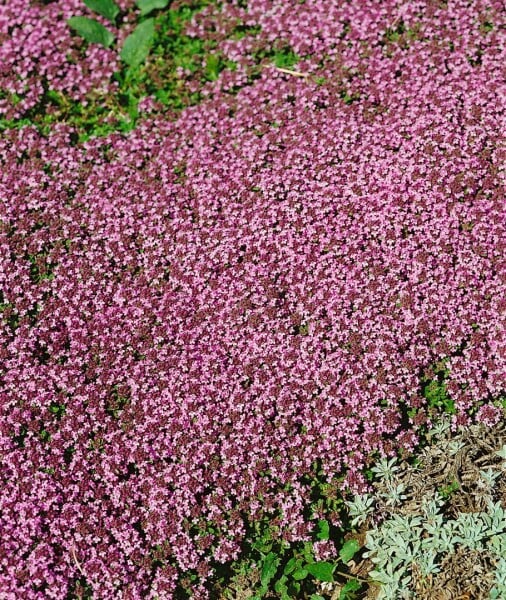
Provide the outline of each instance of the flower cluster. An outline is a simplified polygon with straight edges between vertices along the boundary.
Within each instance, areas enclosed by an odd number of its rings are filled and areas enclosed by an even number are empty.
[[[128,136],[117,134],[76,145],[72,129],[61,123],[46,139],[30,127],[5,132],[0,141],[0,529],[0,596],[7,598],[59,598],[91,588],[96,598],[172,598],[184,579],[200,598],[216,563],[237,558],[252,521],[269,514],[283,535],[304,540],[311,482],[321,472],[329,481],[344,474],[341,486],[364,491],[363,467],[373,453],[414,448],[417,428],[428,416],[419,381],[440,361],[447,361],[447,388],[457,410],[456,424],[465,423],[481,403],[495,400],[505,392],[506,287],[503,123],[504,12],[500,1],[343,2],[336,0],[251,0],[246,10],[233,1],[194,20],[189,31],[203,36],[213,23],[239,22],[254,32],[222,44],[233,60],[244,57],[239,69],[208,83],[208,100],[184,111],[176,122],[152,115]],[[84,59],[73,65],[65,55],[73,45],[61,18],[76,12],[77,0],[46,3],[11,1],[0,7],[2,87],[26,90],[22,110],[35,106],[50,73],[63,85],[104,86],[115,66],[109,51],[89,46]],[[310,77],[293,76],[266,62],[250,76],[261,46],[278,39],[302,58],[296,67]],[[495,411],[480,409],[485,421],[495,422]]]

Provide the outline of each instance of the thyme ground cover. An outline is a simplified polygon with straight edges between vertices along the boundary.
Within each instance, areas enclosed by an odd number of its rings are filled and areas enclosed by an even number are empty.
[[[100,1],[0,2],[0,411],[0,549],[0,596],[7,598],[220,598],[220,580],[245,557],[258,562],[261,595],[274,590],[282,597],[319,597],[311,576],[326,583],[357,549],[345,536],[344,494],[366,492],[372,460],[410,453],[443,412],[451,415],[452,428],[478,421],[491,428],[503,417],[506,367],[505,159],[504,8],[498,1],[363,2],[258,0],[216,3],[162,2],[147,14],[139,2],[119,1],[109,19],[95,9]],[[78,16],[98,21],[114,35],[114,43],[89,43],[70,26]],[[125,59],[125,41],[146,21],[154,31],[137,59]]]

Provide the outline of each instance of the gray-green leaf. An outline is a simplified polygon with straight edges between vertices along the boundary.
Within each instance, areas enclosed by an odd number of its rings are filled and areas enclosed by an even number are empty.
[[[67,23],[76,33],[90,43],[95,43],[103,45],[104,47],[108,47],[114,42],[114,36],[110,31],[97,21],[83,16],[76,16],[68,19]]]
[[[321,581],[330,582],[334,581],[333,576],[334,565],[328,562],[324,561],[314,563],[305,565],[305,569],[317,579]]]
[[[85,5],[92,10],[114,23],[116,18],[120,11],[119,7],[116,4],[113,0],[84,0]]]
[[[169,0],[136,0],[136,4],[141,12],[141,16],[145,16],[154,10],[166,8],[169,3]]]
[[[140,65],[149,54],[154,38],[154,19],[150,18],[139,24],[135,29],[125,40],[120,55],[122,60],[131,67],[136,67]]]

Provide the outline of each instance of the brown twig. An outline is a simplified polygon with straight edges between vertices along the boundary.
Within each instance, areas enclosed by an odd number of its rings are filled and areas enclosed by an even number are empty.
[[[292,70],[290,69],[279,67],[275,67],[276,69],[277,70],[283,73],[292,75],[293,76],[305,78],[309,78],[310,74]]]
[[[76,556],[74,548],[72,546],[71,551],[71,553],[75,563],[79,571],[83,577],[87,577],[86,576]]]
[[[356,580],[362,583],[366,583],[370,584],[371,582],[370,580],[354,575],[348,574],[338,570],[334,570],[334,574],[339,577],[343,577],[352,580]]]

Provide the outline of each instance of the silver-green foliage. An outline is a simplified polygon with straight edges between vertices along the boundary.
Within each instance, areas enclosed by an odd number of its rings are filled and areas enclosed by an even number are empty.
[[[497,558],[496,582],[490,597],[495,598],[505,597],[506,591],[506,540],[506,513],[499,503],[489,503],[487,511],[476,513],[461,513],[455,520],[446,520],[438,511],[438,502],[428,500],[423,507],[424,515],[407,517],[394,514],[379,527],[367,532],[365,545],[368,550],[365,554],[375,565],[375,569],[369,574],[372,579],[383,584],[379,598],[389,598],[410,597],[407,587],[411,580],[410,576],[412,563],[416,563],[423,575],[430,575],[439,572],[441,563],[445,556],[454,552],[458,545],[474,550],[487,551]]]
[[[499,558],[496,568],[495,577],[495,583],[493,587],[490,592],[490,600],[497,600],[506,597],[506,558],[504,558],[505,554],[503,554],[503,557]],[[503,551],[506,551],[506,542],[503,545]]]
[[[344,502],[347,506],[349,514],[351,518],[351,524],[353,527],[362,525],[366,521],[368,517],[374,510],[374,500],[373,496],[366,494],[362,495],[356,495],[352,501]]]
[[[487,510],[475,513],[460,513],[456,519],[450,519],[443,514],[445,500],[438,494],[423,498],[418,513],[407,516],[393,512],[393,508],[403,502],[405,489],[395,478],[397,468],[394,460],[382,459],[372,471],[383,480],[387,491],[379,495],[382,505],[390,508],[390,516],[379,526],[374,527],[366,533],[365,555],[375,566],[369,574],[370,578],[381,585],[378,599],[406,599],[415,598],[410,586],[412,582],[412,568],[415,563],[422,576],[436,575],[440,570],[443,560],[455,553],[458,547],[488,553],[496,561],[495,582],[490,594],[492,600],[506,597],[506,512],[499,502],[491,501],[494,487],[506,463],[493,470],[481,471],[480,487],[488,492]],[[377,507],[377,501],[373,495],[361,495],[346,503],[353,527],[363,524]],[[506,445],[495,454],[506,459]],[[460,445],[451,449],[455,452],[460,449]]]

